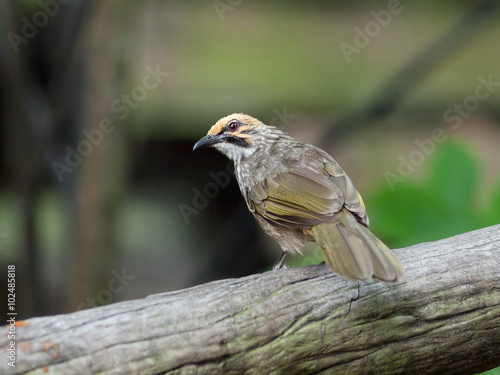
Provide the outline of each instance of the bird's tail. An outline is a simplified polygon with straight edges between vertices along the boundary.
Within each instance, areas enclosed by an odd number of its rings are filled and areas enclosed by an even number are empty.
[[[404,278],[404,267],[390,249],[364,226],[358,222],[351,212],[344,209],[337,213],[339,220],[333,223],[318,225],[311,227],[316,241],[323,250],[325,261],[331,270],[349,280],[358,281],[373,278],[388,282],[401,282]]]

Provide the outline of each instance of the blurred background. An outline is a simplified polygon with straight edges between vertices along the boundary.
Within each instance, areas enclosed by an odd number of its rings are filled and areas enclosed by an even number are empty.
[[[8,264],[17,265],[16,306],[20,318],[61,313],[179,289],[222,278],[239,277],[270,269],[280,252],[278,245],[265,236],[247,210],[227,160],[213,149],[192,151],[193,146],[221,116],[241,111],[286,131],[298,139],[326,149],[348,173],[365,199],[373,231],[392,248],[431,241],[500,223],[500,20],[497,1],[390,1],[326,2],[217,0],[213,1],[2,1],[0,5],[0,197],[0,282],[6,285]],[[309,245],[305,258],[287,258],[289,265],[300,266],[322,262],[321,252]],[[0,289],[1,299],[6,301],[6,288]]]

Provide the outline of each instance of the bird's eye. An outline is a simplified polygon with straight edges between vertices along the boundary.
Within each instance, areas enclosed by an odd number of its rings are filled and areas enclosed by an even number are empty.
[[[236,131],[238,127],[238,123],[235,121],[231,121],[233,122],[230,122],[228,126],[229,130],[234,131],[232,132]]]

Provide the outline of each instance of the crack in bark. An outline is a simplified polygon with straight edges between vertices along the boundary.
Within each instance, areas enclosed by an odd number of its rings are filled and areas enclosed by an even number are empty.
[[[275,373],[300,374],[339,372],[363,373],[381,371],[431,373],[439,372],[439,368],[457,369],[473,373],[500,364],[500,284],[498,269],[500,251],[490,251],[492,244],[500,244],[500,225],[449,239],[395,251],[408,269],[406,282],[394,285],[371,282],[357,286],[357,296],[349,283],[327,272],[325,266],[312,266],[211,283],[185,290],[93,309],[67,315],[30,319],[18,331],[20,340],[28,342],[37,350],[18,349],[23,358],[12,373],[19,374],[50,367],[51,374],[66,374],[80,367],[83,373],[89,365],[96,372],[117,372],[115,360],[119,357],[121,369],[128,375],[137,372],[172,373],[219,372],[239,374],[271,370]],[[59,345],[60,356],[56,358],[42,349],[48,341]],[[6,336],[0,336],[0,347],[7,347]],[[5,362],[0,362],[0,372],[7,371]],[[486,243],[488,256],[484,256],[481,245]]]

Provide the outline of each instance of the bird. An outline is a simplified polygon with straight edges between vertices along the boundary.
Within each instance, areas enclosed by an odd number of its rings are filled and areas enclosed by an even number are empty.
[[[282,252],[273,267],[274,271],[283,267],[283,262],[287,254],[302,255],[302,247],[308,242],[316,242],[322,250],[326,265],[335,273],[350,281],[365,281],[369,279],[396,283],[404,280],[404,267],[392,251],[368,229],[369,223],[363,199],[339,164],[325,151],[315,146],[298,141],[281,129],[266,125],[257,119],[242,113],[234,113],[219,120],[211,127],[207,134],[194,145],[193,150],[205,147],[214,148],[232,160],[237,181],[248,208],[264,231],[280,245]]]

